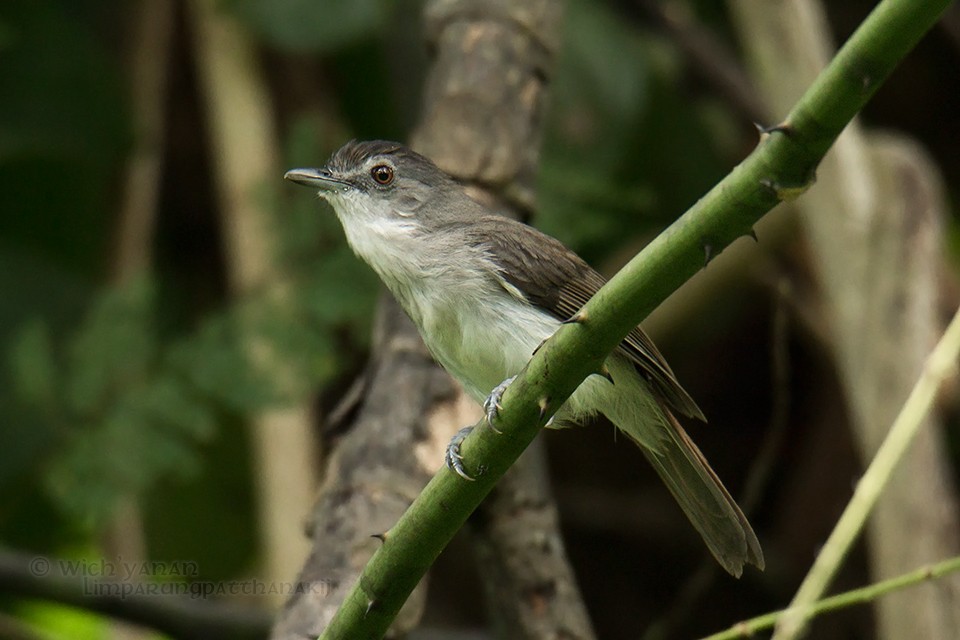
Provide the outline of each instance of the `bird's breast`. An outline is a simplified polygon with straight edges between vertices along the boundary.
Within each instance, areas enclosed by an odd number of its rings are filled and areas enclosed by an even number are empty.
[[[438,362],[478,401],[482,401],[496,385],[521,370],[537,347],[559,327],[559,322],[547,313],[530,305],[516,290],[510,291],[497,274],[497,268],[482,249],[471,247],[459,238],[447,242],[447,248],[433,236],[424,233],[411,220],[368,219],[346,214],[337,209],[352,249],[375,270],[417,326],[426,345]]]

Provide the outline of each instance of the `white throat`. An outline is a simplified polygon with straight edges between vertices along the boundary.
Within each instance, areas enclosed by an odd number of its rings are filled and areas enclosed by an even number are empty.
[[[516,290],[505,283],[492,259],[482,248],[471,245],[449,228],[441,234],[425,232],[413,216],[406,217],[392,212],[373,211],[358,201],[363,195],[338,194],[331,201],[341,221],[350,247],[375,270],[416,325],[433,356],[480,402],[503,379],[519,372],[537,346],[560,325],[557,320],[526,302]]]

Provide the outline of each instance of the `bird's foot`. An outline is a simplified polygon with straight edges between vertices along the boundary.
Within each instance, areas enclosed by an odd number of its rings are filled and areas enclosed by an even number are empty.
[[[503,433],[495,427],[495,421],[498,419],[499,413],[502,408],[500,404],[503,394],[510,384],[515,380],[516,376],[511,376],[503,381],[492,390],[490,394],[483,403],[483,410],[489,426],[498,434]]]
[[[462,443],[474,428],[473,426],[467,426],[460,430],[451,440],[446,449],[445,458],[447,467],[466,480],[473,481],[475,479],[465,472],[461,450]],[[514,380],[516,376],[512,376],[495,387],[483,403],[483,410],[488,424],[495,433],[501,434],[494,424],[498,417],[501,406],[500,401],[505,390]]]
[[[460,451],[461,445],[464,440],[474,428],[473,426],[467,426],[458,431],[451,440],[448,445],[446,450],[445,459],[447,467],[466,480],[473,482],[474,478],[467,474],[463,465],[463,457]]]

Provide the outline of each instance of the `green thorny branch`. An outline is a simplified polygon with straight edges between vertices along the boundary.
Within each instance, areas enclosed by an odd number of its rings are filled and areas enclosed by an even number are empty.
[[[839,134],[948,6],[949,0],[887,0],[879,4],[811,86],[782,123],[763,132],[759,146],[721,182],[645,248],[597,293],[578,315],[578,322],[567,324],[543,345],[504,395],[497,433],[486,427],[477,428],[462,446],[468,472],[477,480],[469,482],[442,468],[394,527],[380,536],[383,541],[321,639],[379,638],[384,635],[404,602],[450,539],[552,415],[587,376],[600,370],[603,362],[625,336],[662,301],[738,237],[751,235],[754,223],[780,202],[800,195],[813,181],[815,169]]]

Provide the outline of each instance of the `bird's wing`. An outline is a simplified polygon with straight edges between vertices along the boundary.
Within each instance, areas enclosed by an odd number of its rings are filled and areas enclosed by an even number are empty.
[[[562,321],[572,318],[605,282],[604,278],[579,257],[555,239],[527,225],[501,217],[488,216],[476,223],[468,233],[468,242],[489,251],[502,266],[500,275],[507,284],[521,293],[527,301]],[[652,341],[640,327],[635,327],[619,345],[617,352],[627,357],[669,407],[687,416],[705,420],[703,413],[689,395],[681,386],[667,363]],[[510,233],[503,233],[504,220],[513,227]]]

